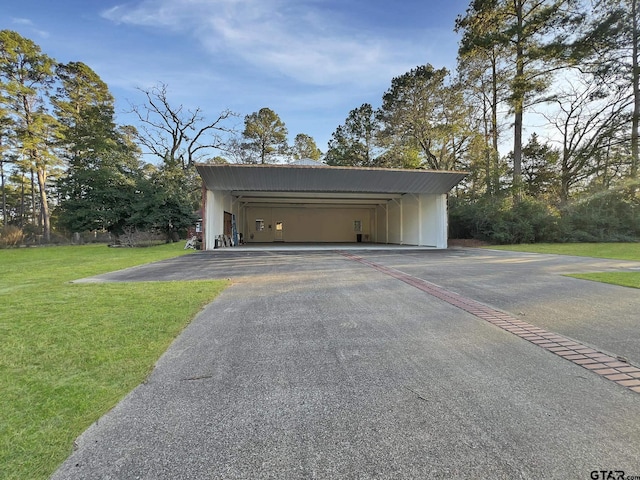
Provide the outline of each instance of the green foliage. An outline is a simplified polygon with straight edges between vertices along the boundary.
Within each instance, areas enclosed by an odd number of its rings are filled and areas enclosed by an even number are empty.
[[[60,144],[65,150],[66,156],[73,162],[83,162],[81,157],[100,155],[108,152],[117,149],[117,134],[114,118],[114,100],[107,86],[93,70],[81,62],[72,62],[68,64],[59,64],[56,68],[56,73],[60,83],[56,93],[52,100],[57,117],[60,123]]]
[[[2,30],[0,34],[0,106],[4,110],[3,115],[10,120],[12,138],[16,151],[20,152],[22,167],[36,173],[38,187],[40,210],[39,215],[42,220],[44,237],[48,240],[51,232],[47,190],[47,180],[51,171],[59,162],[53,151],[58,121],[48,112],[45,100],[48,96],[51,85],[54,80],[54,69],[55,61],[42,52],[39,46],[32,41],[22,37],[14,31]]]
[[[449,74],[447,68],[435,69],[430,64],[419,66],[400,76],[393,78],[390,87],[383,96],[383,102],[378,114],[382,124],[380,135],[385,145],[412,149],[420,152],[424,167],[437,170],[453,170],[456,166],[456,144],[467,120],[465,108],[460,90],[455,86],[446,85],[446,80]]]
[[[393,146],[384,151],[377,159],[377,166],[387,168],[420,169],[423,163],[420,150],[414,147],[398,145],[397,146]]]
[[[270,109],[265,107],[245,117],[245,128],[243,132],[244,146],[251,151],[261,164],[269,163],[276,154],[283,154],[287,149],[287,136],[288,132],[284,123],[276,113]]]
[[[332,135],[325,158],[328,165],[370,167],[378,166],[378,149],[376,139],[379,127],[376,117],[376,113],[370,104],[366,103],[350,111],[343,125],[339,126]]]
[[[627,183],[618,187],[605,190],[575,201],[566,206],[563,210],[563,228],[568,241],[596,242],[637,241],[640,237],[640,182],[635,181]]]
[[[78,164],[77,168],[70,168],[60,183],[60,190],[63,195],[63,199],[58,210],[59,224],[71,232],[78,232],[96,230],[105,230],[118,234],[126,226],[128,218],[133,214],[132,203],[135,196],[138,180],[135,173],[125,168],[117,158],[111,158],[107,157],[93,159],[83,158]]]
[[[473,238],[494,243],[503,244],[534,243],[544,241],[557,241],[559,233],[559,215],[545,203],[529,197],[524,198],[517,202],[511,197],[485,197],[475,202],[468,202],[458,199],[452,198],[450,206],[450,238]]]
[[[158,231],[164,233],[168,240],[177,240],[177,232],[195,224],[196,218],[195,213],[198,207],[201,189],[198,176],[193,167],[185,170],[178,163],[172,164],[166,163],[147,178],[141,178],[136,185],[136,190],[131,201],[132,212],[130,216],[124,220],[124,226],[133,227],[143,231]]]
[[[167,282],[107,284],[70,284],[71,280],[184,254],[183,246],[174,244],[144,249],[112,249],[99,244],[90,246],[0,250],[0,339],[0,478],[8,480],[47,479],[72,450],[74,439],[146,377],[161,354],[195,314],[225,287],[225,281]]]
[[[453,197],[450,200],[450,238],[474,238],[498,244],[507,244],[549,242],[605,242],[636,241],[640,240],[640,183],[635,181],[575,200],[558,211],[549,206],[546,202],[527,197],[517,202],[508,197],[484,197],[476,201]]]
[[[463,33],[459,53],[462,58],[490,53],[494,60],[486,66],[495,70],[497,63],[511,65],[506,71],[509,94],[506,98],[514,115],[513,182],[517,196],[521,184],[523,117],[526,109],[533,105],[547,100],[543,95],[551,84],[554,72],[573,63],[568,57],[571,34],[566,34],[581,23],[583,16],[577,12],[575,0],[543,0],[539,1],[525,0],[510,1],[506,0],[477,0],[472,2],[465,15],[457,19],[456,28]],[[497,101],[493,98],[493,108]]]
[[[106,230],[118,236],[125,235],[128,239],[134,231],[139,234],[143,232],[161,232],[167,240],[177,240],[177,232],[195,224],[195,212],[199,205],[200,183],[194,168],[183,169],[178,161],[173,164],[167,162],[159,168],[153,168],[146,172],[139,170],[128,170],[126,165],[103,162],[95,168],[77,171],[72,179],[66,177],[61,187],[66,196],[59,209],[59,223],[70,232],[97,231]],[[77,190],[73,190],[73,185],[77,185]]]
[[[321,159],[322,153],[311,136],[301,133],[296,135],[294,142],[294,144],[291,149],[291,154],[294,160],[309,159],[317,161]]]
[[[534,133],[530,138],[527,144],[523,147],[522,156],[522,167],[523,187],[526,194],[531,197],[553,199],[557,197],[558,186],[557,165],[559,157],[559,152],[546,143],[544,144],[540,143],[538,135]]]

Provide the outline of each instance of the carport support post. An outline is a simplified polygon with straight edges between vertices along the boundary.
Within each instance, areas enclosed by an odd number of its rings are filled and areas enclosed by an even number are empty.
[[[205,203],[206,207],[205,209],[206,213],[203,217],[203,221],[206,225],[206,229],[204,233],[207,249],[214,249],[216,235],[221,235],[224,231],[224,206],[225,194],[220,191],[215,191],[207,190]]]
[[[415,200],[416,199],[418,206],[418,245],[421,246],[424,244],[423,239],[423,232],[422,203],[422,199],[419,195],[414,195]]]
[[[385,244],[389,244],[389,202],[387,202],[386,206],[385,204],[386,224],[386,229],[385,227],[386,233]]]
[[[206,218],[207,206],[207,190],[206,186],[203,181],[201,191],[201,212],[202,232],[201,239],[202,243],[201,250],[207,250],[207,222]]]
[[[244,231],[244,217],[243,213],[242,198],[241,196],[231,196],[231,213],[235,214],[236,222],[236,231],[238,234],[243,232],[238,230],[238,225],[240,225]],[[238,246],[237,244],[233,246]],[[235,240],[239,239],[239,237]]]
[[[447,194],[442,194],[437,196],[437,203],[439,215],[439,236],[436,247],[439,248],[448,248],[448,209]]]
[[[399,204],[400,208],[400,245],[404,245],[404,212],[403,210],[404,198],[403,196],[400,200]]]
[[[403,212],[403,199],[402,197],[399,199],[392,199],[391,202],[395,202],[399,207],[399,240],[398,244],[403,246],[404,240],[404,235]],[[389,243],[389,223],[388,204],[387,207],[387,243]]]

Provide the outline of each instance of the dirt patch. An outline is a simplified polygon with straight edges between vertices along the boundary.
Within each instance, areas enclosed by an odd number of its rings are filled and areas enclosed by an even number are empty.
[[[491,245],[490,243],[483,241],[475,239],[448,239],[448,247],[466,247],[475,248],[487,246]]]

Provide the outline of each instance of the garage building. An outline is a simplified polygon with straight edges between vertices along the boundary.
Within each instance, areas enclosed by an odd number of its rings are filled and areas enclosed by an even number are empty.
[[[346,167],[334,167],[307,160],[298,163],[283,165],[221,165],[199,164],[195,167],[203,180],[203,249],[211,250],[221,243],[224,237],[241,239],[246,243],[339,243],[364,242],[421,246],[439,248],[447,248],[447,193],[466,176],[463,172]]]

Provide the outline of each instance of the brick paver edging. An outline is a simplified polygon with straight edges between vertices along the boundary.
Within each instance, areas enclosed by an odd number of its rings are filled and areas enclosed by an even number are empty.
[[[557,355],[637,393],[640,393],[640,368],[631,364],[625,359],[621,357],[615,357],[589,347],[564,336],[537,327],[472,299],[464,297],[434,284],[392,268],[387,267],[346,252],[338,252],[343,256],[368,266],[383,273],[406,283],[420,290],[446,302]]]

